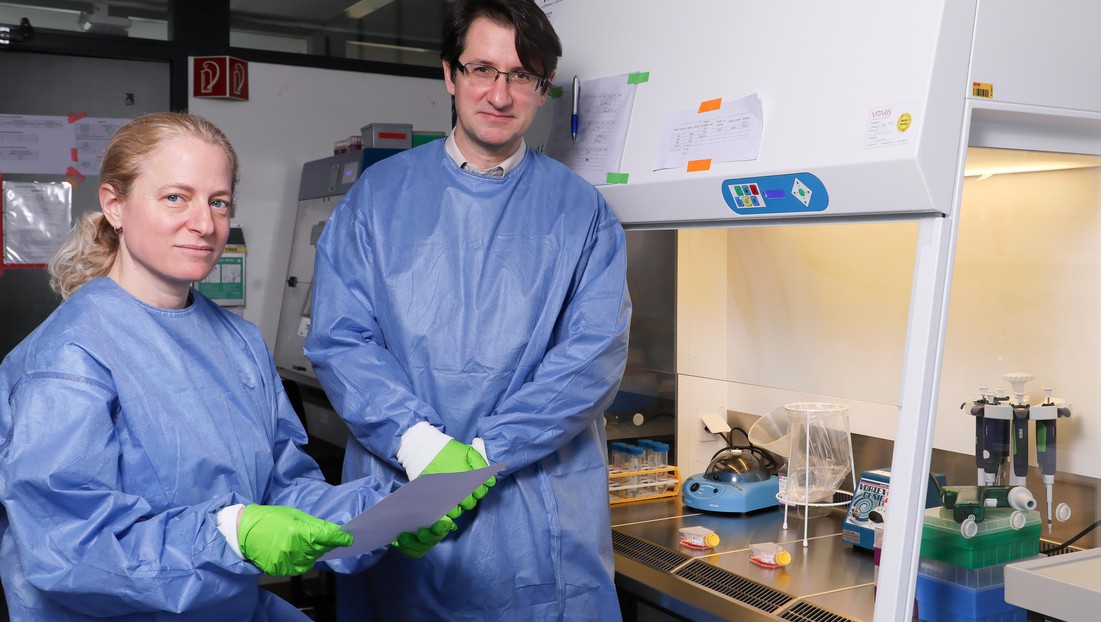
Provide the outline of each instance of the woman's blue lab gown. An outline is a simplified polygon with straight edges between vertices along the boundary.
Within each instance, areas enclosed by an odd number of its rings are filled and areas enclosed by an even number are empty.
[[[388,158],[368,169],[333,212],[317,246],[312,328],[305,349],[333,403],[351,429],[344,479],[373,475],[392,488],[407,480],[395,456],[402,432],[424,420],[464,443],[482,437],[491,463],[509,463],[478,507],[457,519],[459,528],[418,561],[388,554],[363,576],[338,577],[342,620],[614,620],[620,616],[614,581],[602,412],[615,395],[625,364],[630,314],[624,232],[598,191],[564,166],[532,150],[504,178],[487,178],[461,170],[446,154],[441,140]]]
[[[234,554],[215,525],[215,513],[226,505],[256,503],[289,505],[340,524],[381,499],[377,480],[367,479],[333,487],[326,483],[314,461],[298,447],[306,442],[304,430],[286,397],[268,351],[256,327],[192,291],[193,303],[182,311],[153,308],[132,297],[112,280],[98,277],[80,288],[6,358],[0,368],[0,497],[3,507],[0,573],[12,620],[241,621],[307,620],[303,613],[258,587],[261,570]]]

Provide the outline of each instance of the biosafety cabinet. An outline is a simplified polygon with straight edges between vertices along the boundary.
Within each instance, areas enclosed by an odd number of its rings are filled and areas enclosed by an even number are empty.
[[[332,211],[368,165],[396,153],[399,149],[376,148],[348,152],[304,163],[299,189],[299,199],[274,354],[277,369],[289,387],[301,400],[300,405],[310,434],[342,449],[347,437],[347,428],[333,410],[324,394],[310,363],[302,351],[311,323],[312,286],[317,242]]]
[[[901,377],[886,421],[864,422],[860,408],[853,408],[853,427],[880,427],[884,438],[908,440],[894,443],[889,515],[875,607],[875,621],[911,619],[925,492],[934,435],[954,256],[969,153],[993,167],[1096,167],[1101,143],[1101,42],[1093,29],[1101,20],[1101,4],[1089,1],[945,0],[918,3],[706,0],[677,4],[623,0],[603,0],[596,3],[553,3],[551,17],[565,49],[555,83],[566,84],[576,75],[582,84],[610,76],[639,76],[622,155],[600,190],[627,229],[797,227],[802,225],[909,223],[915,228],[901,360]],[[700,414],[692,403],[690,387],[702,379],[738,385],[736,357],[721,336],[709,343],[680,328],[694,316],[677,309],[678,447],[687,456]],[[756,102],[737,120],[760,134],[752,154],[731,159],[709,153],[705,140],[698,140],[686,166],[660,164],[687,118],[704,128],[722,114],[725,104]],[[780,404],[800,386],[763,387],[741,378],[742,386],[717,391],[716,409],[754,411],[741,402]],[[1062,200],[1058,186],[1036,193],[1030,219],[1058,218],[1049,208]],[[849,391],[833,393],[815,388],[815,395],[844,402],[884,401]],[[796,379],[813,378],[792,355],[777,358]],[[787,312],[812,316],[823,311],[800,303],[796,292],[788,302]],[[686,243],[680,237],[679,258],[705,252]],[[728,253],[714,255],[716,269],[727,269]],[[844,275],[822,273],[817,278],[844,283]],[[719,292],[712,301],[717,309],[731,302]],[[778,249],[762,246],[761,257]],[[698,278],[679,270],[678,279]]]

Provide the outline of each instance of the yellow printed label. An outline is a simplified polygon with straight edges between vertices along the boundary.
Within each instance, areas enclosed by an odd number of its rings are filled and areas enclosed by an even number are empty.
[[[972,93],[974,97],[984,98],[989,99],[993,99],[993,84],[977,82],[972,82]]]
[[[911,115],[907,112],[900,115],[897,121],[896,126],[899,132],[904,132],[908,130],[911,125],[912,121]]]

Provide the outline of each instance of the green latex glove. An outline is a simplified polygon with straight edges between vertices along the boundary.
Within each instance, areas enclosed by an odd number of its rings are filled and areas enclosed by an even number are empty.
[[[400,533],[397,540],[391,544],[398,552],[407,557],[415,559],[421,557],[431,548],[440,541],[449,533],[458,527],[449,517],[445,516],[431,526],[419,529],[416,533],[404,532]]]
[[[339,525],[320,519],[292,507],[251,504],[242,509],[237,525],[239,546],[243,556],[270,576],[291,576],[303,574],[313,567],[318,557],[337,547],[352,545],[353,536],[340,530]]]
[[[488,466],[487,462],[477,450],[471,446],[452,439],[444,447],[428,465],[421,474],[461,472],[475,470]],[[491,477],[482,485],[465,498],[453,509],[446,514],[449,518],[456,519],[465,511],[469,511],[475,507],[478,501],[485,497],[489,488],[496,483],[495,477]]]

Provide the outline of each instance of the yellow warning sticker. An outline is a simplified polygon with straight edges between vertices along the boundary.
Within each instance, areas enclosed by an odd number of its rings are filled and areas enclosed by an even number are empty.
[[[912,118],[909,112],[903,112],[899,117],[896,123],[897,130],[901,133],[908,130],[912,122]]]

